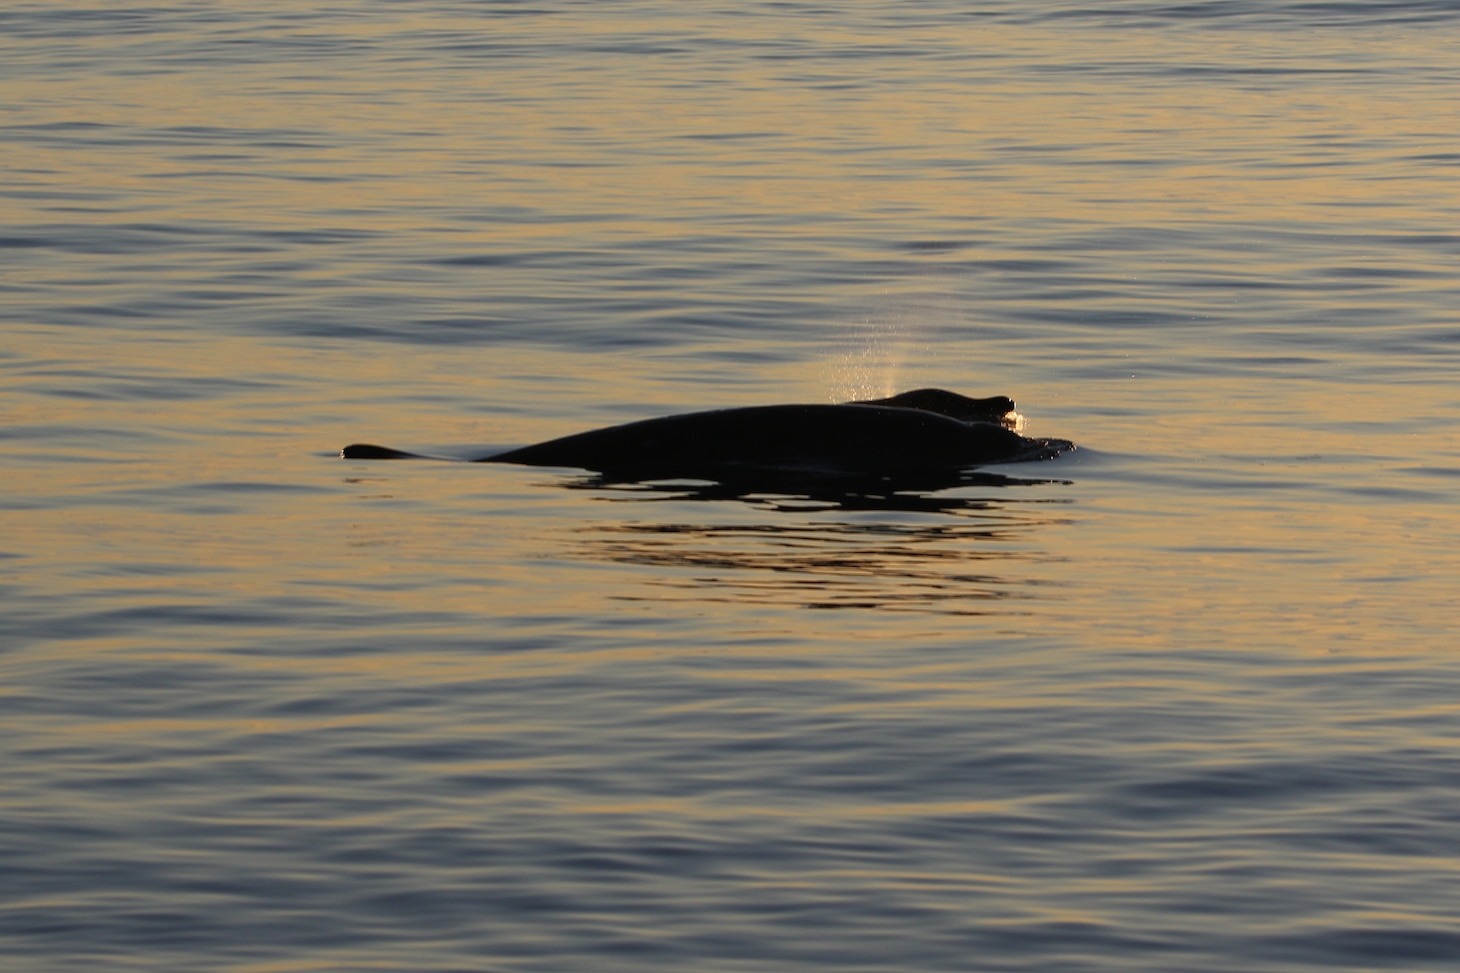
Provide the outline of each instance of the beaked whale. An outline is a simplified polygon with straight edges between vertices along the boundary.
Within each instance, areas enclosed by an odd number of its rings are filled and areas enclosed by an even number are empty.
[[[1047,459],[1075,447],[1066,440],[1025,438],[1012,429],[1014,402],[1003,396],[977,400],[940,389],[920,389],[887,398],[836,404],[771,405],[721,409],[648,419],[572,435],[471,460],[584,469],[629,479],[716,478],[766,471],[848,476],[902,475],[957,470],[988,463]],[[417,454],[366,444],[353,444],[340,451],[344,459],[426,459]]]

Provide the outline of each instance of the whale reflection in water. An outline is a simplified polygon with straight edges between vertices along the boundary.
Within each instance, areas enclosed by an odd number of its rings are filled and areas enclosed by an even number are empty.
[[[661,479],[702,479],[747,489],[755,482],[875,481],[887,489],[887,481],[928,481],[927,490],[959,484],[962,471],[988,463],[1024,462],[1048,459],[1075,448],[1068,440],[1027,438],[1010,428],[1017,422],[1013,401],[1003,396],[977,400],[940,389],[921,389],[884,399],[835,404],[773,405],[722,409],[649,419],[576,434],[471,460],[584,469],[600,474],[600,481],[631,482]],[[342,449],[341,457],[352,460],[428,458],[416,454],[370,444],[355,444]]]

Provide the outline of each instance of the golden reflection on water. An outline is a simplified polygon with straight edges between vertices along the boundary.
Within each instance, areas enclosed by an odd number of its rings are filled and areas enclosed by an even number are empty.
[[[1188,493],[1153,512],[1148,485],[1090,488],[1075,469],[1059,512],[996,504],[1016,525],[970,510],[961,524],[873,536],[779,509],[751,525],[680,518],[554,535],[603,501],[560,492],[556,475],[434,467],[366,471],[315,464],[347,441],[515,444],[697,405],[745,405],[773,387],[792,400],[894,392],[921,320],[894,308],[892,324],[874,321],[833,380],[809,378],[804,362],[755,364],[756,382],[716,386],[734,401],[687,402],[704,364],[512,347],[478,352],[246,339],[218,330],[203,340],[100,333],[7,335],[17,359],[78,367],[72,397],[54,395],[55,376],[38,366],[11,385],[7,424],[150,431],[151,442],[104,435],[72,445],[39,437],[18,449],[64,462],[22,462],[6,474],[14,497],[78,496],[80,508],[8,517],[6,547],[77,565],[141,550],[196,566],[178,596],[234,585],[291,593],[334,543],[366,579],[398,582],[381,600],[459,610],[599,611],[605,602],[708,596],[871,609],[1039,599],[1052,616],[1079,626],[1081,598],[1117,597],[1119,638],[1170,635],[1140,621],[1150,613],[1239,644],[1276,629],[1345,639],[1399,619],[1406,595],[1386,601],[1384,577],[1403,578],[1415,550],[1436,579],[1455,559],[1426,539],[1456,535],[1445,508],[1421,506],[1363,497],[1288,505],[1278,480],[1342,482],[1346,456],[1437,454],[1439,467],[1457,463],[1453,441],[1394,451],[1383,438],[1414,435],[1396,415],[1445,415],[1455,403],[1441,385],[1291,385],[1246,376],[1152,379],[1133,361],[1130,385],[1103,382],[1095,400],[1055,378],[961,392],[1013,394],[1034,416],[1033,434],[1061,435],[1113,456],[1184,461]],[[1397,132],[1432,132],[1437,145],[1460,126],[1460,107],[1444,84],[1404,92],[1341,71],[1315,85],[1221,75],[1224,64],[1292,61],[1286,36],[1163,34],[1163,63],[1185,60],[1221,83],[1177,84],[1147,73],[1143,33],[969,22],[901,36],[948,55],[949,86],[928,86],[926,67],[878,57],[876,33],[821,22],[819,45],[867,53],[796,75],[774,57],[713,64],[596,56],[581,74],[524,60],[439,77],[355,74],[327,92],[264,65],[220,75],[182,67],[176,76],[47,77],[45,92],[16,88],[16,103],[67,103],[68,118],[145,136],[97,152],[40,140],[22,144],[17,178],[31,188],[84,186],[100,197],[147,201],[151,222],[182,216],[249,222],[266,208],[272,228],[318,228],[322,218],[389,234],[409,228],[417,212],[550,211],[569,216],[562,222],[458,220],[445,249],[506,252],[584,233],[583,217],[608,215],[586,246],[681,233],[702,213],[898,215],[900,224],[1056,219],[1109,227],[1191,220],[1323,223],[1339,208],[1371,201]],[[493,41],[533,40],[535,31],[660,35],[673,26],[594,13],[494,21]],[[244,158],[172,145],[165,133],[189,126],[292,135]],[[1412,186],[1384,181],[1389,227],[1407,212],[1459,212],[1460,182],[1427,179]],[[472,20],[404,16],[336,27],[373,36],[434,30],[479,37]],[[665,577],[621,576],[568,596],[564,563],[632,564]],[[140,386],[233,380],[240,362],[254,386],[174,401],[137,395]],[[727,43],[775,42],[774,20],[729,17],[717,24]],[[1305,57],[1361,65],[1366,51],[1351,34],[1327,34]],[[259,504],[208,486],[229,481],[327,490],[329,499],[280,491]],[[22,225],[54,219],[22,194],[0,197],[0,219]],[[519,505],[505,525],[473,522],[474,492]],[[1079,64],[1099,50],[1099,83],[1070,87],[1067,75],[1028,67]],[[317,527],[339,495],[349,497],[355,520],[328,534]],[[565,537],[563,561],[533,564],[545,536]],[[786,239],[825,230],[785,220],[767,229]],[[30,281],[69,274],[65,263],[22,267]],[[347,253],[309,277],[360,273]],[[439,504],[448,512],[404,530],[401,518]],[[1083,576],[1090,564],[1114,564],[1122,584]],[[148,591],[144,575],[121,575],[112,592]],[[1449,54],[1412,36],[1416,61]],[[1142,571],[1152,552],[1165,552],[1169,574]],[[479,580],[440,584],[440,563]],[[160,281],[186,273],[161,261],[146,270]],[[1407,590],[1443,595],[1443,584],[1419,578]],[[387,151],[408,131],[420,132],[411,152]],[[433,282],[396,282],[430,302]],[[136,221],[100,205],[90,220]],[[381,78],[409,83],[381,99]],[[1003,544],[1011,529],[1028,542],[1016,552]],[[308,134],[329,134],[332,149],[321,153]]]
[[[563,352],[493,349],[498,369],[519,378],[483,386],[477,360],[451,351],[299,348],[244,338],[145,342],[94,335],[76,345],[32,346],[17,332],[11,346],[22,362],[56,361],[74,374],[75,395],[55,395],[56,368],[36,365],[10,379],[6,419],[9,429],[37,428],[34,438],[9,441],[8,497],[37,509],[7,513],[2,573],[43,589],[102,593],[110,607],[180,606],[369,591],[371,607],[421,614],[421,631],[469,636],[482,617],[558,618],[629,612],[688,617],[714,603],[768,607],[807,640],[849,638],[853,615],[905,613],[1038,617],[1040,631],[1133,650],[1208,645],[1403,652],[1447,639],[1450,578],[1460,575],[1455,512],[1443,499],[1452,480],[1407,472],[1424,455],[1437,470],[1460,468],[1458,445],[1427,433],[1424,417],[1449,414],[1454,394],[1438,384],[1387,386],[1265,382],[1234,388],[1213,382],[1103,387],[1106,402],[1072,404],[1035,431],[1071,436],[1087,448],[1054,468],[1070,483],[934,493],[945,509],[857,514],[770,497],[707,503],[627,494],[590,487],[571,474],[451,464],[345,464],[331,455],[345,441],[369,437],[402,444],[524,442],[683,407],[683,391],[654,385],[654,364],[594,375],[594,385],[557,402],[536,388],[539,376],[562,366]],[[195,392],[184,400],[135,396],[145,382]],[[634,402],[642,412],[594,416],[590,400]],[[798,367],[770,365],[767,382],[797,388]],[[418,388],[413,372],[430,381],[433,398],[401,400],[394,390]],[[227,387],[239,360],[269,379]],[[120,650],[134,641],[85,636],[100,651]],[[80,439],[54,439],[46,429],[92,430]],[[357,401],[342,412],[340,381]],[[804,606],[834,610],[798,617]],[[1150,394],[1168,407],[1151,412]],[[849,621],[826,624],[839,609]]]
[[[1389,164],[1394,133],[1431,133],[1438,152],[1460,126],[1460,108],[1445,85],[1406,89],[1401,99],[1383,82],[1357,74],[1375,51],[1349,34],[1313,34],[1303,62],[1331,69],[1312,84],[1226,73],[1230,64],[1292,66],[1294,53],[1286,34],[1161,33],[1162,59],[1212,76],[1212,84],[1175,83],[1149,72],[1150,42],[1141,32],[1082,23],[1078,29],[972,21],[899,30],[899,44],[943,54],[949,84],[929,86],[926,62],[877,54],[886,39],[861,27],[817,22],[818,47],[864,54],[797,69],[772,56],[714,63],[581,52],[582,74],[530,58],[486,61],[482,70],[420,76],[408,66],[335,78],[323,89],[272,64],[235,65],[225,74],[174,63],[166,76],[48,76],[43,92],[19,83],[10,93],[16,104],[67,104],[67,120],[129,129],[142,137],[103,153],[77,153],[72,145],[27,143],[15,165],[32,185],[85,186],[95,193],[152,199],[154,219],[204,199],[214,218],[247,220],[262,205],[275,222],[296,213],[313,228],[321,211],[386,228],[418,208],[456,211],[545,204],[562,214],[611,214],[624,238],[663,232],[664,215],[679,220],[711,207],[722,215],[730,201],[758,213],[937,214],[940,218],[1106,220],[1115,207],[1126,225],[1201,219],[1327,221],[1331,208],[1372,202],[1377,163]],[[613,39],[673,37],[673,24],[598,11],[491,21],[422,15],[335,26],[361,37],[455,36],[505,47],[601,31]],[[182,128],[252,132],[275,145],[269,152],[175,148],[165,133]],[[563,234],[570,226],[476,223],[457,226],[462,245]],[[775,46],[762,18],[726,17],[714,27],[725,45]],[[1388,204],[1453,209],[1457,190],[1437,201],[1432,178],[1410,190],[1385,182]],[[1442,45],[1428,50],[1410,33],[1411,58],[1447,63]],[[13,219],[26,203],[0,199],[0,216]],[[417,133],[411,152],[389,151],[409,132]],[[1251,146],[1253,167],[1242,166],[1242,146]],[[1072,88],[1071,70],[1093,70]],[[904,165],[920,178],[895,178]]]

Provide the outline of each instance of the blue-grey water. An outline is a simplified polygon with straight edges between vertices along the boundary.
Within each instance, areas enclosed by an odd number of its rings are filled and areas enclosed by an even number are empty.
[[[534,0],[11,2],[0,17],[0,970],[35,971],[1192,971],[1441,970],[1460,961],[1460,655],[1460,6],[1447,2],[711,2]],[[343,462],[337,449],[360,440],[463,457],[615,422],[714,406],[833,401],[929,385],[1016,398],[1030,435],[1068,437],[1082,448],[1051,463],[991,470],[1041,482],[986,482],[883,499],[766,493],[728,500],[688,483],[609,487],[570,471],[444,463]]]

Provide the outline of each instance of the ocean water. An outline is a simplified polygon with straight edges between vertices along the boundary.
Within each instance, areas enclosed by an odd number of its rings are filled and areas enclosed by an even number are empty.
[[[1460,960],[1460,89],[1454,2],[592,2],[545,0],[20,2],[0,10],[0,970],[20,971],[1195,971],[1445,970]],[[956,488],[879,498],[762,493],[729,499],[687,483],[604,484],[575,471],[439,463],[342,462],[339,447],[360,440],[461,457],[618,422],[714,406],[841,400],[923,386],[1015,398],[1030,434],[1074,439],[1077,452]]]

